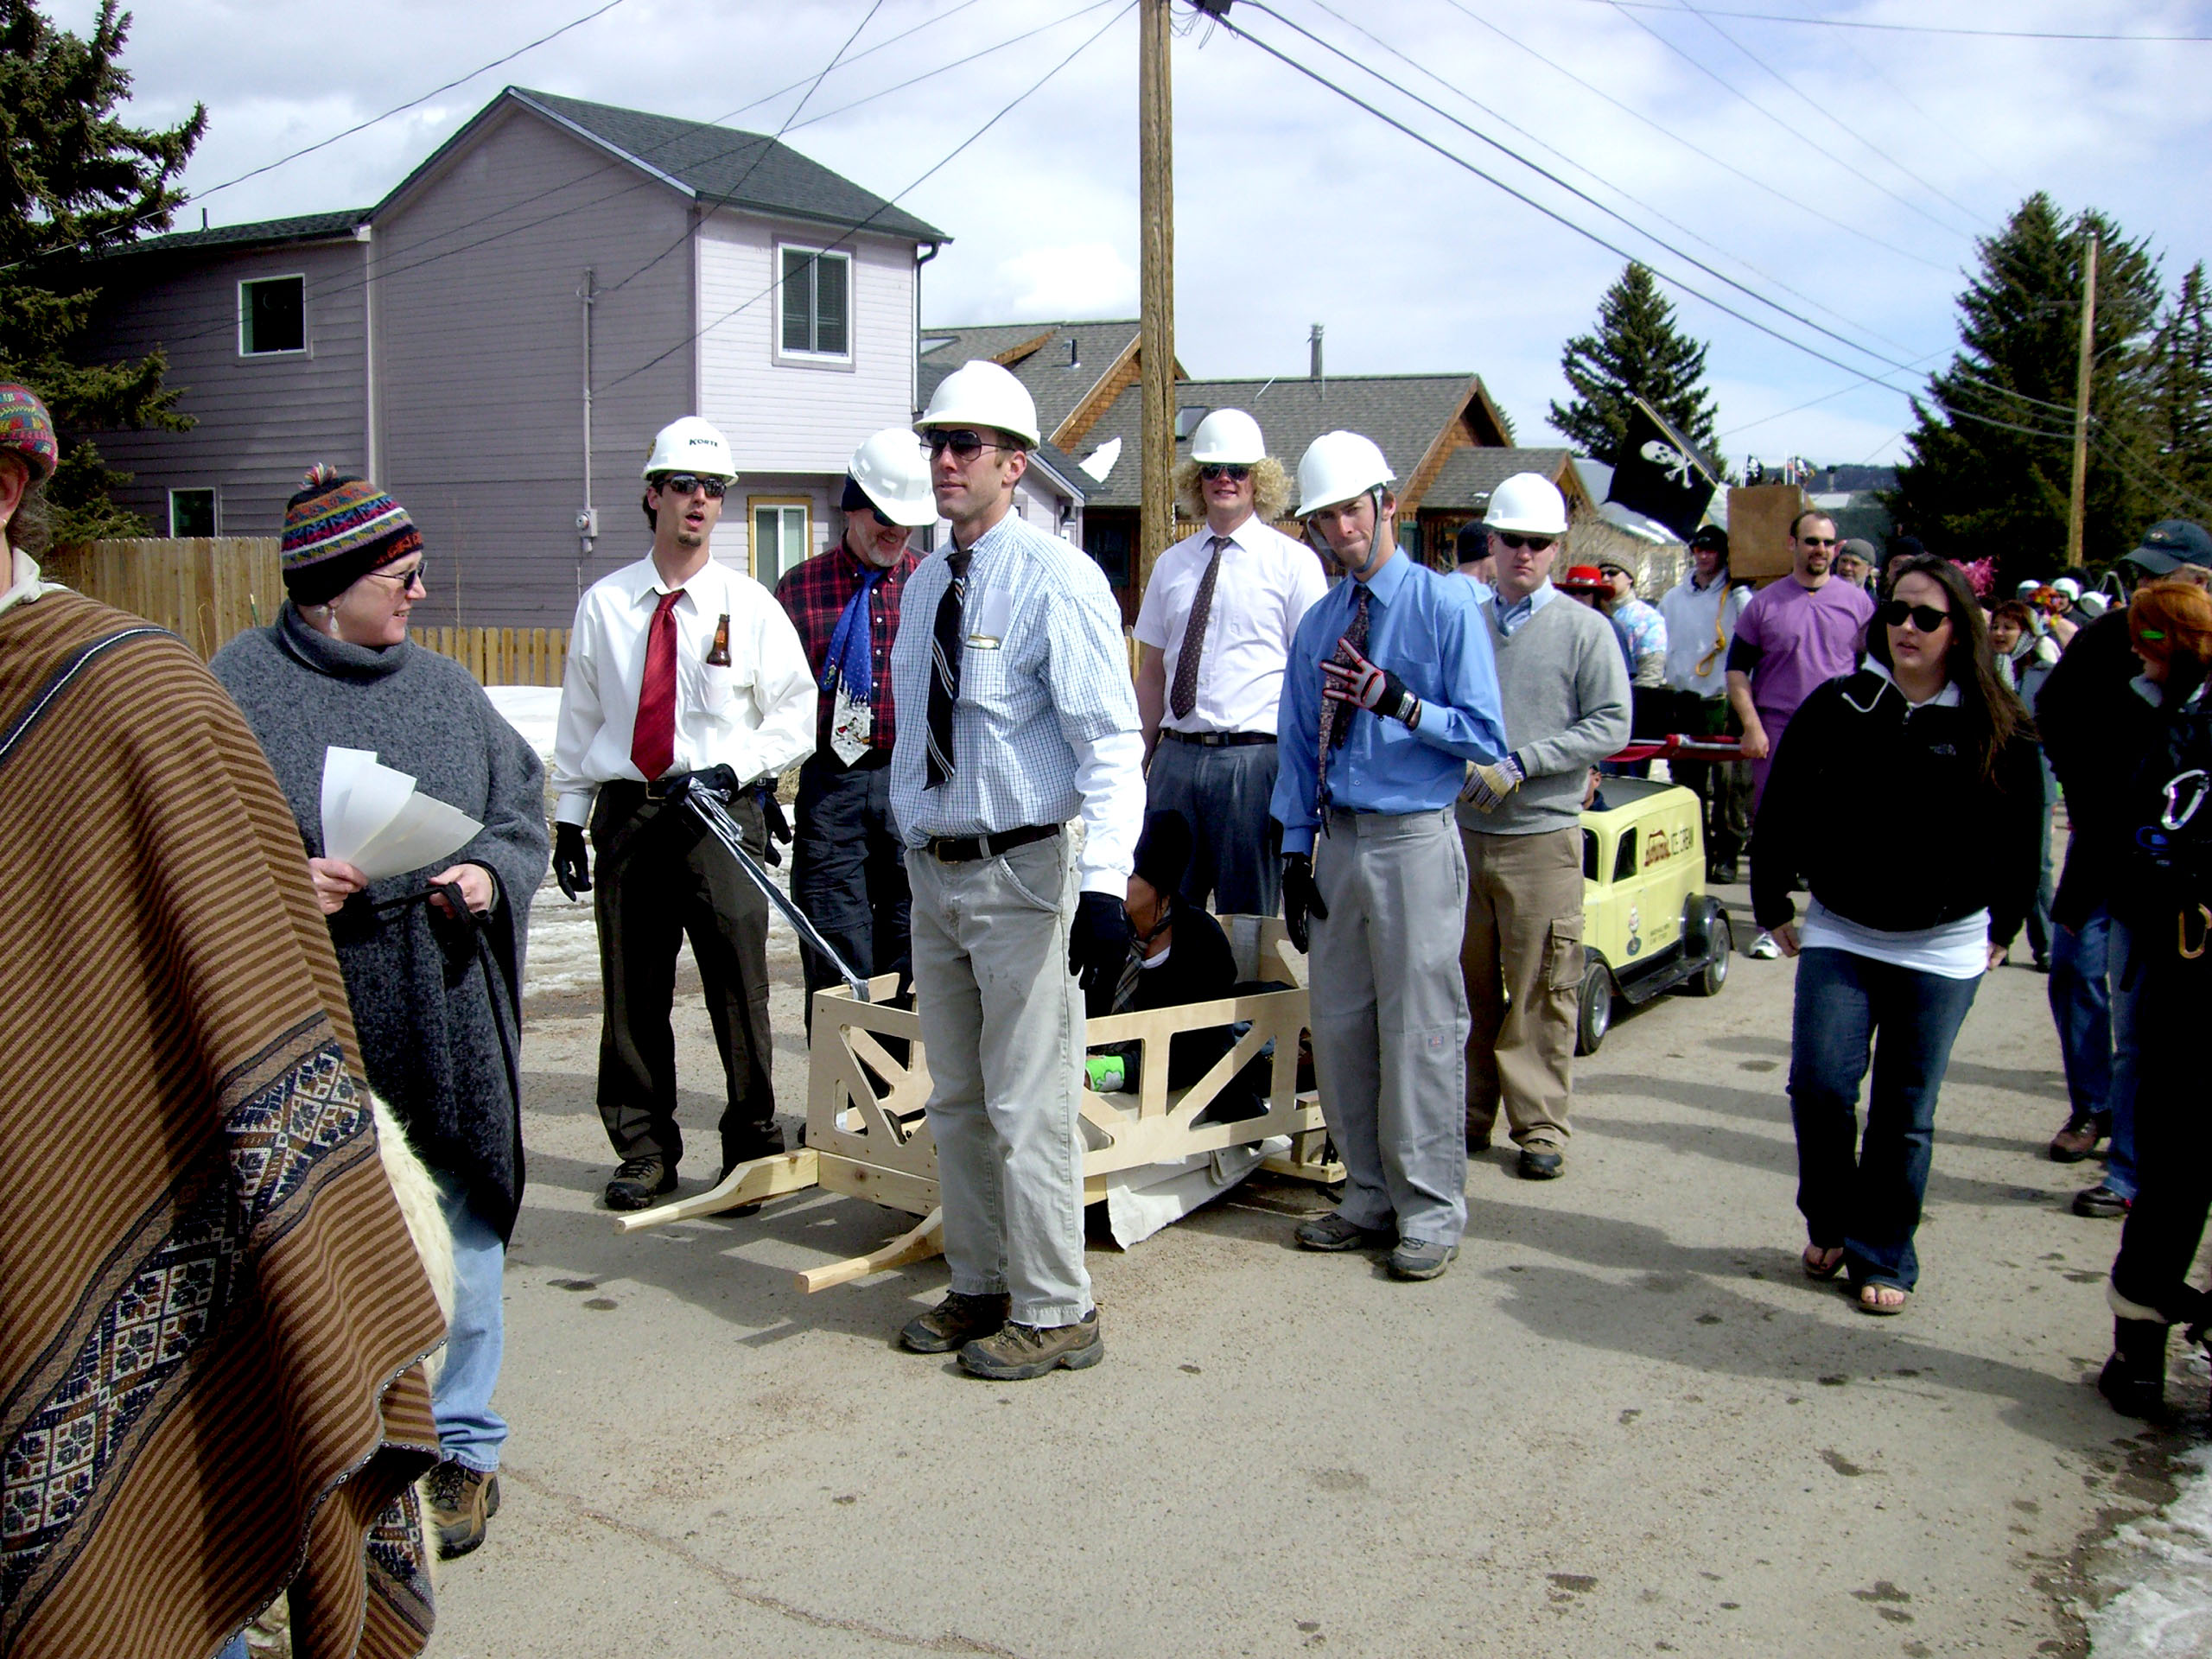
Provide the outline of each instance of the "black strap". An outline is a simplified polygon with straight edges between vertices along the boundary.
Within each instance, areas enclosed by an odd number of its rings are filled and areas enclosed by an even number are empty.
[[[168,631],[149,625],[137,625],[117,631],[81,645],[63,659],[0,736],[0,766],[4,766],[36,724],[51,710],[64,690],[92,662],[115,646],[141,637],[167,635]]]

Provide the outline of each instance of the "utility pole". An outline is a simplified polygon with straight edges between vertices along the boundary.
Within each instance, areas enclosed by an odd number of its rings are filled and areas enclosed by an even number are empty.
[[[2099,237],[2093,232],[2088,238],[2085,258],[2077,366],[2077,386],[2066,563],[2069,569],[2083,564],[2088,427]]]
[[[1173,373],[1173,207],[1170,63],[1170,0],[1141,0],[1139,99],[1141,254],[1141,507],[1135,582],[1140,593],[1148,582],[1154,563],[1169,543],[1173,522],[1171,479],[1174,456],[1176,410]]]

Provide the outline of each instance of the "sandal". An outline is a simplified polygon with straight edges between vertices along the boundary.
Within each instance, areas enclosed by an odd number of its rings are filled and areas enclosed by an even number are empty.
[[[1800,1259],[1804,1272],[1808,1278],[1816,1281],[1833,1280],[1844,1266],[1846,1251],[1844,1247],[1821,1247],[1808,1243]]]
[[[1855,1303],[1861,1313],[1878,1317],[1891,1317],[1901,1314],[1909,1305],[1912,1293],[1890,1282],[1868,1281],[1855,1286]],[[1884,1300],[1885,1293],[1896,1296],[1895,1302]]]

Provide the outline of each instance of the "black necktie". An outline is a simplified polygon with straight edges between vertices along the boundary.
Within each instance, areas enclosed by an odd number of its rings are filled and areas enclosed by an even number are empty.
[[[1329,802],[1328,770],[1331,749],[1342,745],[1348,736],[1354,707],[1326,696],[1327,676],[1323,676],[1324,694],[1319,712],[1317,751],[1317,814],[1325,819]],[[1369,634],[1370,590],[1363,582],[1357,584],[1354,614],[1347,630],[1332,655],[1339,663],[1351,665],[1344,646],[1363,653],[1366,651]]]
[[[937,788],[954,774],[953,718],[957,698],[963,645],[963,632],[967,570],[972,550],[955,550],[947,556],[950,578],[938,603],[932,624],[932,669],[927,711],[925,788]]]
[[[1211,556],[1194,597],[1183,636],[1176,671],[1170,696],[1170,709],[1175,718],[1188,718],[1195,707],[1195,695],[1207,625],[1223,554],[1230,538],[1216,534],[1211,539]]]

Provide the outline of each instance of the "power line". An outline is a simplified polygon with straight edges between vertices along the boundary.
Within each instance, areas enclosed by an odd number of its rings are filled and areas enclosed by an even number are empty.
[[[1871,384],[1882,384],[1885,390],[1896,391],[1880,380],[1882,372],[1860,376],[1847,385],[1788,409],[1742,423],[1716,435],[1716,442],[1726,440],[1740,433],[1819,405]],[[1946,347],[1922,357],[1910,365],[1913,370],[1942,354]]]
[[[836,241],[810,257],[817,262],[822,254],[846,246],[850,238],[929,180],[982,138],[1004,118],[1048,83],[1135,9],[1138,0],[1129,0],[1103,25],[1037,80],[995,111],[976,130],[903,189],[860,220],[851,223]],[[652,368],[773,293],[781,286],[783,278],[781,273],[758,293],[626,373],[605,384],[602,389],[609,391]]]
[[[195,202],[276,169],[365,130],[497,68],[626,3],[627,0],[605,0],[605,3],[500,57],[366,120],[186,198]],[[40,250],[0,269],[0,274],[16,269],[28,260],[80,245],[82,239]],[[143,223],[174,210],[166,208],[142,214],[124,222],[125,226]]]
[[[1847,223],[1771,185],[1696,144],[1675,130],[1659,123],[1471,10],[1461,0],[1446,0],[1446,3],[1474,22],[1599,99],[1700,159],[1750,185],[1783,205],[1892,254],[1935,270],[1948,272],[1951,268]]]
[[[1963,238],[1967,235],[1817,143],[1742,91],[1739,87],[1614,0],[1607,0],[1623,17],[1781,130],[1852,175],[1947,233]],[[1672,6],[1662,10],[1676,11]]]
[[[2131,35],[2111,33],[1985,29],[1910,24],[1818,16],[1795,16],[1761,12],[1713,10],[1712,15],[1746,20],[1844,29],[1972,38],[2101,42],[2194,43],[2212,41],[2212,35]],[[1658,3],[1658,0],[1589,0],[1592,3],[1658,12],[1675,9],[1671,4]]]

